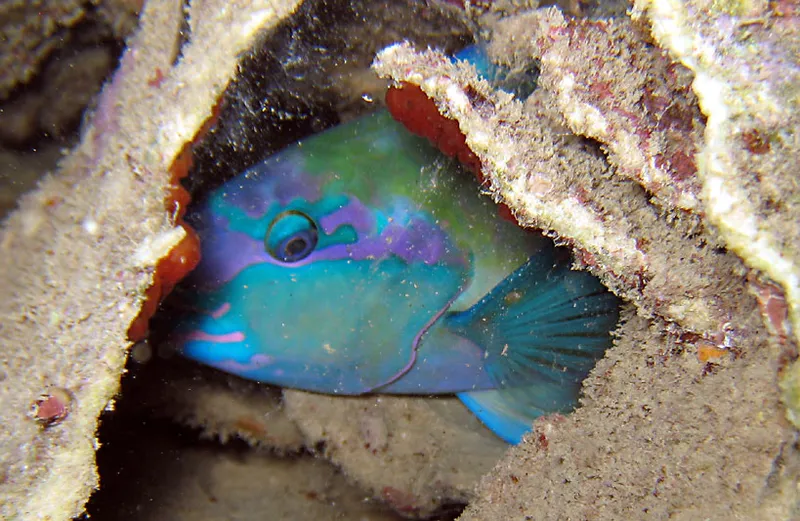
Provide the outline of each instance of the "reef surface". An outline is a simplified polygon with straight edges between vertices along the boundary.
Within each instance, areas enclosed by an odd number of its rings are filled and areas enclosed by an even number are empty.
[[[632,6],[632,15],[600,20],[500,1],[489,7],[434,5],[448,29],[428,38],[391,28],[400,15],[362,17],[377,39],[362,57],[386,83],[423,90],[442,115],[457,122],[494,198],[509,206],[520,223],[536,227],[575,250],[577,267],[592,271],[629,303],[614,346],[586,382],[582,407],[567,417],[542,417],[522,444],[507,450],[453,400],[324,397],[286,390],[282,399],[263,388],[165,362],[153,364],[163,386],[130,386],[122,396],[225,442],[238,437],[259,450],[244,450],[241,465],[202,446],[186,453],[184,477],[209,468],[209,481],[178,480],[203,496],[222,474],[285,475],[289,484],[315,473],[312,501],[328,496],[342,508],[317,514],[348,519],[392,515],[351,501],[360,494],[379,500],[404,516],[424,517],[451,503],[470,503],[460,519],[790,519],[800,515],[796,442],[800,389],[796,347],[800,328],[800,187],[797,183],[800,64],[797,5],[787,2],[641,1]],[[202,193],[204,171],[230,157],[253,160],[283,127],[270,134],[239,132],[221,100],[254,84],[240,82],[247,60],[261,64],[251,51],[307,45],[315,23],[325,24],[311,2],[198,2],[148,1],[114,75],[104,88],[76,146],[3,223],[0,235],[0,404],[0,518],[65,520],[78,515],[99,483],[95,464],[98,418],[113,407],[131,343],[128,333],[156,279],[155,268],[191,235],[180,221],[184,199],[174,189],[194,140],[206,133],[206,145],[197,145],[192,193]],[[255,84],[269,94],[253,114],[289,106],[290,120],[302,114],[324,126],[364,109],[359,102],[384,88],[372,75],[343,73],[342,91],[299,87],[298,77],[267,70]],[[488,39],[493,58],[521,75],[538,70],[538,89],[518,97],[489,85],[469,65],[452,63],[441,50],[472,32]],[[243,505],[239,492],[215,484],[214,507]],[[263,449],[283,454],[313,453],[319,458],[265,462]],[[266,509],[282,496],[278,491],[259,498]],[[315,107],[340,101],[334,115]],[[338,479],[351,482],[345,488],[330,488]],[[342,29],[341,42],[357,36]],[[583,15],[579,3],[565,8]],[[197,502],[173,507],[184,512]]]

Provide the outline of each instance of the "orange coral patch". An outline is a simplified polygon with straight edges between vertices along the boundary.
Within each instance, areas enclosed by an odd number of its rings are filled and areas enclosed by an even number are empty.
[[[417,86],[403,82],[400,87],[393,87],[388,90],[386,96],[387,107],[394,118],[405,125],[408,130],[418,135],[425,137],[443,153],[450,157],[456,158],[467,168],[478,176],[479,181],[483,183],[483,176],[479,159],[466,144],[466,138],[461,132],[458,122],[442,115],[436,106],[435,102],[431,99]]]
[[[425,94],[420,87],[403,82],[400,87],[392,87],[387,91],[386,98],[387,107],[393,118],[404,125],[407,129],[413,133],[426,138],[443,153],[448,156],[458,159],[463,166],[474,173],[479,183],[483,184],[486,180],[483,173],[480,160],[466,143],[466,138],[461,131],[457,121],[446,117],[440,113],[434,101]],[[501,217],[519,225],[519,223],[507,205],[500,202],[498,212]]]
[[[709,342],[701,340],[697,342],[697,353],[698,359],[702,362],[708,362],[709,360],[719,358],[729,353],[728,349],[721,348]]]
[[[219,104],[213,108],[211,117],[204,124],[191,142],[187,143],[174,160],[170,168],[171,178],[165,198],[165,208],[171,215],[176,225],[183,227],[186,233],[183,239],[163,258],[156,264],[152,286],[145,291],[145,298],[140,313],[128,329],[129,340],[138,341],[146,338],[149,330],[149,321],[157,309],[159,303],[171,292],[175,285],[197,266],[200,260],[200,241],[194,230],[182,221],[191,198],[187,190],[181,185],[180,180],[187,176],[192,165],[192,146],[201,140],[218,119],[220,109]]]

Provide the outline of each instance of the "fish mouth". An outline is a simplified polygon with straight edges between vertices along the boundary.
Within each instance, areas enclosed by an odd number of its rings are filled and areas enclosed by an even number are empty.
[[[269,355],[262,353],[255,353],[244,361],[231,357],[224,358],[213,356],[217,353],[221,354],[227,351],[226,346],[233,344],[241,344],[246,340],[243,332],[234,332],[222,334],[211,334],[201,330],[196,330],[175,335],[167,342],[179,353],[185,357],[229,373],[243,376],[260,370],[275,363],[276,359]]]
[[[223,371],[236,374],[243,374],[263,369],[265,367],[272,365],[275,361],[274,357],[260,353],[252,356],[247,362],[243,363],[233,359],[225,359],[218,361],[213,364],[214,367]]]

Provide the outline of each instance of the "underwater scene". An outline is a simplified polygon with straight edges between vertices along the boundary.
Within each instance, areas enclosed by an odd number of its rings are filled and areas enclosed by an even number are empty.
[[[0,6],[0,394],[0,518],[12,520],[329,520],[800,519],[798,431],[800,427],[800,186],[797,182],[800,66],[800,12],[793,2],[537,0],[123,0],[14,2]]]

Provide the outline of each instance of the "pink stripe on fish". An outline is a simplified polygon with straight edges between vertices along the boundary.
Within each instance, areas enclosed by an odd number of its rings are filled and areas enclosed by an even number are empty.
[[[231,308],[231,304],[227,302],[222,304],[219,308],[211,312],[210,316],[215,319],[218,319],[224,316]]]
[[[191,341],[204,341],[218,343],[235,343],[244,341],[245,337],[244,333],[240,332],[236,332],[218,335],[219,334],[209,334],[199,330],[195,330],[188,334],[184,337],[184,340]]]

